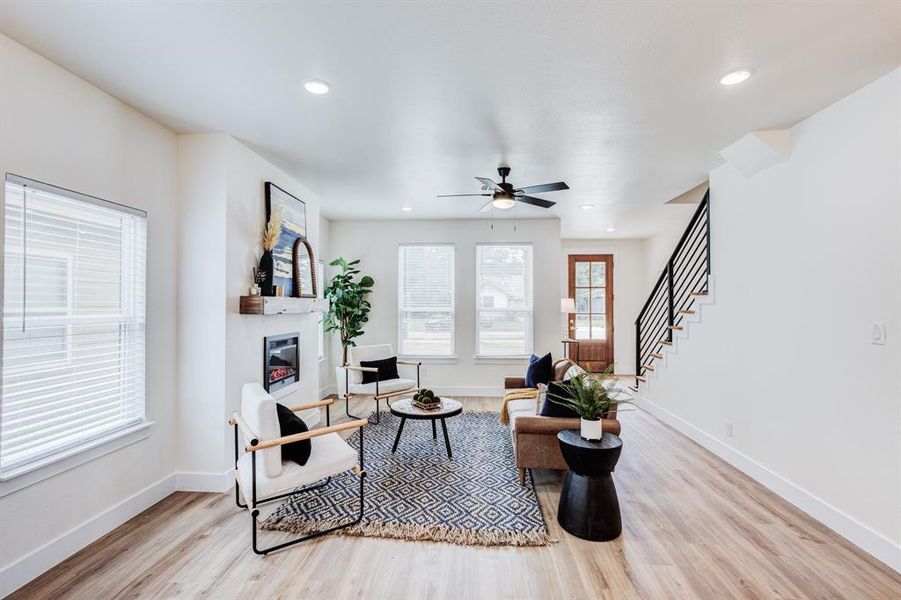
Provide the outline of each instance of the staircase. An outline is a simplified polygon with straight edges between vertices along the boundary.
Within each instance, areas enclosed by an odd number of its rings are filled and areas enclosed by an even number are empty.
[[[636,321],[636,385],[629,388],[638,393],[642,383],[647,381],[647,375],[652,372],[664,357],[664,353],[673,346],[674,332],[683,331],[689,317],[696,314],[701,300],[709,295],[710,269],[710,244],[709,193],[708,189],[667,263],[666,267],[657,280]]]

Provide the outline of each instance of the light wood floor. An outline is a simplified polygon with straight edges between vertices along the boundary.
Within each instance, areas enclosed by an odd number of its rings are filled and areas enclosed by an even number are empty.
[[[563,532],[555,521],[561,474],[542,470],[534,473],[541,504],[551,532],[561,542],[544,548],[488,548],[367,538],[329,536],[264,558],[251,553],[249,516],[236,508],[231,494],[175,493],[23,588],[11,598],[235,598],[374,599],[481,598],[542,599],[573,598],[833,598],[868,599],[901,597],[901,577],[700,447],[641,411],[622,414],[624,448],[615,476],[623,515],[624,535],[610,543],[590,543]],[[497,409],[498,399],[465,399],[465,407],[475,410]]]

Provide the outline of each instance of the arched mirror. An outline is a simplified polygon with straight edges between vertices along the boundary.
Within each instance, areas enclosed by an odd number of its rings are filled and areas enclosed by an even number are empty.
[[[293,266],[294,288],[294,297],[305,298],[317,298],[317,286],[315,274],[315,261],[312,247],[306,239],[302,238],[298,238],[295,242],[293,248]]]

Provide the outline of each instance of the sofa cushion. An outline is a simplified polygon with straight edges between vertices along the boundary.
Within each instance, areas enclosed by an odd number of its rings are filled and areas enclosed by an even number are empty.
[[[515,428],[515,423],[516,419],[522,416],[535,416],[537,412],[535,400],[531,399],[520,399],[507,402],[508,426],[512,433]]]
[[[525,377],[525,387],[537,388],[539,384],[546,384],[553,380],[553,361],[550,353],[540,357],[532,354],[530,358]]]
[[[376,381],[385,381],[399,378],[396,355],[385,359],[366,361],[361,361],[360,366],[363,367],[377,368],[379,372],[375,373],[366,371],[362,372],[362,384],[372,383]]]
[[[567,407],[552,401],[550,397],[553,395],[558,396],[568,396],[567,390],[562,386],[569,383],[569,380],[562,382],[552,382],[548,385],[547,396],[541,408],[540,416],[550,417],[573,418],[580,418],[579,414]]]
[[[260,383],[247,383],[242,388],[241,415],[249,427],[260,441],[275,439],[281,436],[275,399],[265,391]],[[269,477],[276,477],[281,474],[282,468],[281,448],[277,446],[260,451],[262,458],[262,471]],[[249,439],[244,441],[249,444]]]
[[[276,404],[280,428],[281,437],[307,432],[308,428],[306,424],[301,418],[288,408],[281,404]],[[310,440],[302,440],[287,444],[281,445],[282,461],[289,460],[303,466],[307,463],[311,453],[311,444]]]
[[[378,391],[381,394],[415,388],[416,384],[414,380],[399,378],[378,382]],[[352,394],[367,395],[375,395],[376,391],[376,382],[364,384],[351,384],[348,391]]]

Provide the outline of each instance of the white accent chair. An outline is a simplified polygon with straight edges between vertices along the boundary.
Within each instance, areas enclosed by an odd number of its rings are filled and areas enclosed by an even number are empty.
[[[233,413],[228,422],[234,429],[235,451],[236,503],[240,508],[249,508],[252,519],[252,546],[255,553],[261,555],[356,524],[362,519],[364,508],[363,427],[368,422],[362,419],[288,436],[281,436],[275,399],[257,382],[243,385],[241,411]],[[257,524],[260,504],[317,489],[329,484],[331,477],[352,469],[359,478],[359,514],[355,520],[308,534],[296,539],[266,548],[258,547]],[[303,467],[292,461],[282,460],[281,445],[308,439],[313,447],[308,461]],[[338,431],[360,428],[360,448],[356,451],[339,436]],[[289,408],[295,412],[325,407],[327,412],[334,400],[329,399]],[[243,436],[244,454],[240,453],[239,434]]]
[[[336,379],[338,390],[338,396],[345,399],[346,414],[350,417],[359,418],[349,413],[349,402],[352,397],[372,397],[375,401],[375,418],[373,422],[377,424],[379,420],[379,401],[384,399],[388,404],[391,398],[412,393],[420,387],[420,372],[421,362],[398,360],[397,365],[402,366],[416,366],[416,379],[398,378],[363,384],[363,372],[379,372],[375,367],[362,367],[360,362],[386,359],[395,356],[392,346],[388,344],[357,346],[348,348],[348,363],[343,366],[336,367]]]

